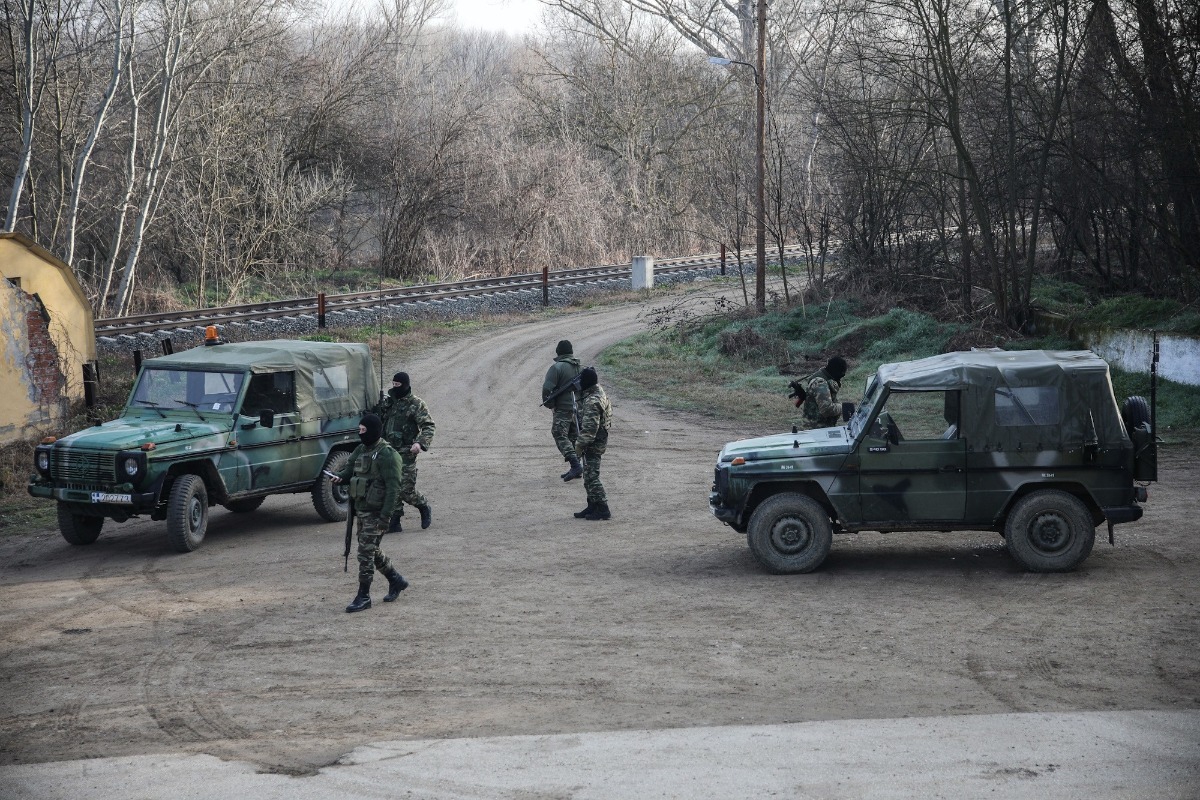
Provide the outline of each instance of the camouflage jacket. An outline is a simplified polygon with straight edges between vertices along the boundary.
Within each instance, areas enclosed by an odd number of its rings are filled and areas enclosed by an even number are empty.
[[[400,454],[402,458],[412,457],[410,450],[413,443],[419,443],[425,451],[431,447],[435,429],[435,424],[424,401],[411,393],[405,397],[399,398],[388,396],[378,405],[377,412],[384,422],[383,436]]]
[[[831,427],[838,424],[841,412],[838,397],[841,383],[831,378],[822,368],[809,381],[806,387],[806,397],[802,409],[805,421],[814,427]]]
[[[376,513],[385,521],[389,519],[397,503],[402,469],[399,454],[382,438],[371,447],[361,444],[354,450],[343,468],[336,473],[343,482],[347,482],[350,495],[354,501],[356,513]]]
[[[576,377],[582,370],[580,361],[572,355],[565,355],[557,357],[547,372],[544,381],[542,389],[542,402],[557,389],[564,386]],[[572,406],[572,393],[568,391],[560,395],[551,407],[569,410]]]
[[[605,452],[612,415],[612,407],[602,387],[596,385],[585,390],[582,395],[579,433],[575,444],[577,453],[581,453],[589,446],[596,452],[601,454]]]

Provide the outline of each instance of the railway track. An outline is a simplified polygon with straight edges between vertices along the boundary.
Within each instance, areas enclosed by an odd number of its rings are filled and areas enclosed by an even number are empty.
[[[522,291],[539,291],[546,287],[560,287],[631,278],[632,268],[628,265],[603,265],[590,267],[550,271],[546,277],[541,272],[400,287],[324,296],[324,313],[332,313],[475,296]],[[224,324],[267,320],[319,314],[321,297],[310,297],[182,311],[154,313],[99,319],[94,322],[95,337],[114,337]],[[721,257],[718,253],[655,261],[655,275],[714,269],[720,266]],[[801,247],[793,246],[783,250],[789,256],[801,254]],[[768,251],[769,258],[776,258],[778,251],[774,247]]]

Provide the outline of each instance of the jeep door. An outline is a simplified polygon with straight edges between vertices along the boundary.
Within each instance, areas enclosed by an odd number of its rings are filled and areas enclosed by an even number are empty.
[[[906,523],[927,524],[942,521],[952,522],[964,520],[966,493],[966,441],[958,436],[960,407],[958,391],[890,391],[862,435],[849,464],[857,459],[861,516],[860,523],[879,522],[881,528],[904,528]]]
[[[236,479],[228,488],[232,492],[262,491],[290,485],[300,481],[299,415],[296,408],[294,372],[289,371],[252,374],[240,407],[235,433],[238,445],[235,451],[227,454],[237,464]],[[268,412],[269,427],[262,424],[264,411]]]

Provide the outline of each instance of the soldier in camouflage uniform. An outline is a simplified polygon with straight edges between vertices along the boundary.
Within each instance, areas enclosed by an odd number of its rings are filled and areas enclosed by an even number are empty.
[[[838,399],[840,383],[847,371],[847,362],[839,356],[834,356],[828,361],[826,366],[810,377],[805,388],[805,396],[802,406],[805,427],[809,429],[831,427],[840,423],[841,409]]]
[[[549,407],[553,409],[552,435],[556,445],[571,468],[560,476],[565,481],[573,480],[583,474],[583,469],[576,454],[575,442],[578,432],[575,415],[576,409],[576,398],[574,393],[568,390],[559,394]],[[543,405],[551,394],[566,386],[581,373],[580,361],[573,356],[573,347],[570,341],[563,339],[556,346],[556,359],[545,375],[542,391]]]
[[[420,513],[422,530],[431,525],[431,508],[427,499],[416,488],[418,470],[416,464],[418,454],[430,448],[435,429],[435,424],[424,401],[412,394],[409,376],[404,372],[399,372],[394,375],[392,387],[377,409],[384,422],[384,436],[400,456],[403,467],[396,510],[389,522],[389,532],[401,531],[400,518],[403,514],[403,504],[407,503],[417,508]]]
[[[359,591],[345,611],[356,612],[372,607],[369,592],[375,569],[379,570],[389,581],[389,592],[384,598],[385,602],[393,602],[408,584],[379,547],[397,500],[401,470],[400,458],[394,449],[382,438],[383,422],[376,414],[368,413],[362,419],[359,426],[361,443],[352,453],[348,461],[332,480],[336,483],[348,482],[358,526],[357,535],[358,541]]]
[[[609,520],[611,516],[604,487],[600,480],[601,457],[605,453],[613,409],[602,387],[598,385],[598,376],[594,367],[587,367],[580,372],[581,398],[580,429],[575,444],[575,453],[584,462],[583,479],[588,501],[586,508],[574,514],[576,518],[592,520]]]

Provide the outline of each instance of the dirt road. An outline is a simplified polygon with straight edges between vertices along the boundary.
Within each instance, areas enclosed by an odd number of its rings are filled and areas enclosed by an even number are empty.
[[[421,460],[420,484],[434,503],[434,527],[421,532],[410,510],[405,532],[384,541],[413,586],[396,602],[350,616],[343,611],[356,586],[342,570],[340,525],[322,523],[305,495],[270,499],[250,516],[214,511],[204,547],[188,556],[169,552],[161,522],[109,523],[94,546],[72,548],[52,529],[0,538],[0,764],[148,753],[203,753],[255,762],[270,770],[306,774],[366,742],[420,737],[462,737],[1034,711],[1200,708],[1198,537],[1200,470],[1193,452],[1166,452],[1144,521],[1118,528],[1115,548],[1102,541],[1080,571],[1063,576],[1018,572],[995,535],[877,535],[837,536],[831,557],[815,575],[780,577],[761,572],[738,535],[714,521],[705,506],[714,456],[725,440],[756,432],[664,412],[615,396],[616,417],[603,474],[615,518],[608,522],[575,521],[570,515],[585,504],[581,483],[565,484],[537,391],[558,339],[570,337],[585,360],[641,327],[637,307],[617,307],[524,324],[451,344],[403,366],[438,420],[435,448]]]

